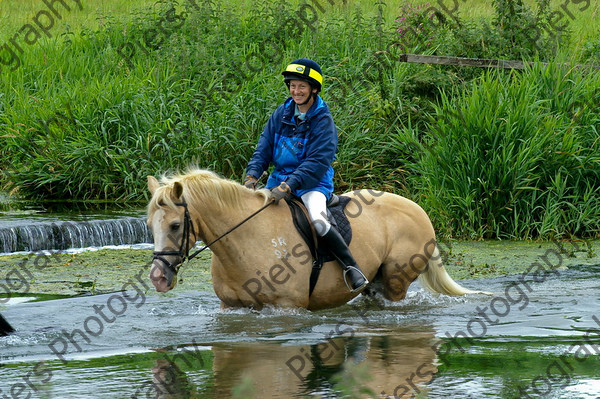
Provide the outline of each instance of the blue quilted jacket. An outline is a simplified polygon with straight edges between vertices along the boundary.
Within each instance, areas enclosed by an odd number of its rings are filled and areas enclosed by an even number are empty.
[[[309,191],[320,191],[329,199],[333,191],[333,177],[334,173],[331,163],[336,159],[337,145],[337,131],[328,106],[318,95],[316,100],[307,113],[304,121],[296,120],[295,115],[295,104],[291,97],[276,109],[268,121],[259,139],[257,147],[247,167],[246,174],[259,178],[272,162],[274,169],[267,182],[266,188],[272,188],[285,181],[290,187],[295,195],[300,196]]]

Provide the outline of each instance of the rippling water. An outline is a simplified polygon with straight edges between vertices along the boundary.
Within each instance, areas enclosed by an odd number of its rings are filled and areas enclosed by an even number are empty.
[[[245,310],[221,311],[214,292],[177,292],[161,295],[131,292],[35,301],[14,300],[1,311],[19,333],[0,339],[0,397],[9,397],[11,388],[19,397],[72,398],[138,397],[197,398],[293,398],[337,398],[354,391],[358,397],[371,397],[489,398],[545,397],[556,398],[598,398],[600,394],[600,265],[574,267],[537,282],[529,278],[519,282],[516,276],[464,282],[469,287],[494,291],[496,296],[472,296],[465,298],[434,296],[413,285],[406,300],[396,303],[362,297],[340,308],[316,312],[267,308],[260,312]]]

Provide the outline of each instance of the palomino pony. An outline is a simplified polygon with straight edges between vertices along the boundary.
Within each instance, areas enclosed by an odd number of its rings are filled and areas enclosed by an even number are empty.
[[[325,263],[313,292],[309,296],[309,278],[312,267],[312,257],[307,245],[294,227],[289,208],[284,201],[270,205],[270,192],[266,190],[253,191],[234,181],[222,178],[209,170],[192,170],[187,174],[163,179],[161,184],[152,176],[148,176],[148,187],[152,195],[148,208],[148,224],[154,236],[155,254],[149,276],[158,292],[167,292],[176,286],[178,269],[198,239],[212,245],[212,277],[215,293],[220,298],[222,307],[251,307],[259,309],[268,304],[283,307],[300,307],[312,310],[334,307],[344,304],[358,294],[351,293],[344,282],[342,270],[336,261]],[[396,301],[403,299],[410,284],[419,277],[422,284],[431,291],[451,295],[461,295],[478,292],[465,289],[452,280],[442,264],[432,225],[426,213],[416,203],[398,195],[370,190],[360,190],[343,194],[352,198],[345,210],[353,232],[350,250],[372,285],[378,286],[387,300]],[[219,239],[220,236],[261,208],[265,208],[240,226]]]

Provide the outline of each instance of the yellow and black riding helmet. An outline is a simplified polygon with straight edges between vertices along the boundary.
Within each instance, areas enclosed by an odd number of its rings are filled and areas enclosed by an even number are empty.
[[[313,88],[317,88],[317,94],[321,91],[323,80],[322,72],[319,64],[312,60],[305,58],[301,58],[291,62],[282,73],[285,82],[289,89],[290,80],[302,80],[308,82]]]

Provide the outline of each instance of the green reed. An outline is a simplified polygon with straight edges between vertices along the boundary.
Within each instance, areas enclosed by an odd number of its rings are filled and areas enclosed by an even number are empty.
[[[452,234],[477,238],[497,237],[520,238],[559,236],[584,236],[597,234],[600,228],[600,193],[597,186],[600,181],[600,136],[598,132],[600,117],[597,108],[600,98],[600,73],[569,68],[553,64],[546,67],[537,65],[522,72],[490,72],[477,82],[472,91],[452,96],[445,92],[431,122],[431,141],[417,167],[421,174],[417,180],[424,206],[431,209],[444,229]]]
[[[3,131],[1,148],[5,183],[24,196],[51,198],[81,198],[130,199],[143,197],[145,175],[183,169],[191,165],[214,169],[229,177],[240,178],[268,116],[287,95],[279,73],[289,60],[302,56],[320,58],[324,64],[334,64],[337,57],[329,37],[352,27],[352,47],[361,48],[361,53],[351,55],[365,59],[374,48],[364,44],[376,34],[367,18],[359,27],[353,26],[351,8],[345,17],[336,17],[332,10],[310,19],[312,26],[296,19],[297,7],[276,2],[265,2],[260,10],[247,17],[236,7],[221,7],[205,1],[200,9],[189,9],[185,15],[179,5],[177,14],[186,23],[166,25],[168,34],[158,50],[138,43],[167,16],[172,4],[165,4],[163,9],[134,17],[129,24],[107,24],[101,30],[71,33],[29,49],[22,57],[22,66],[15,71],[3,73],[0,121]]]

